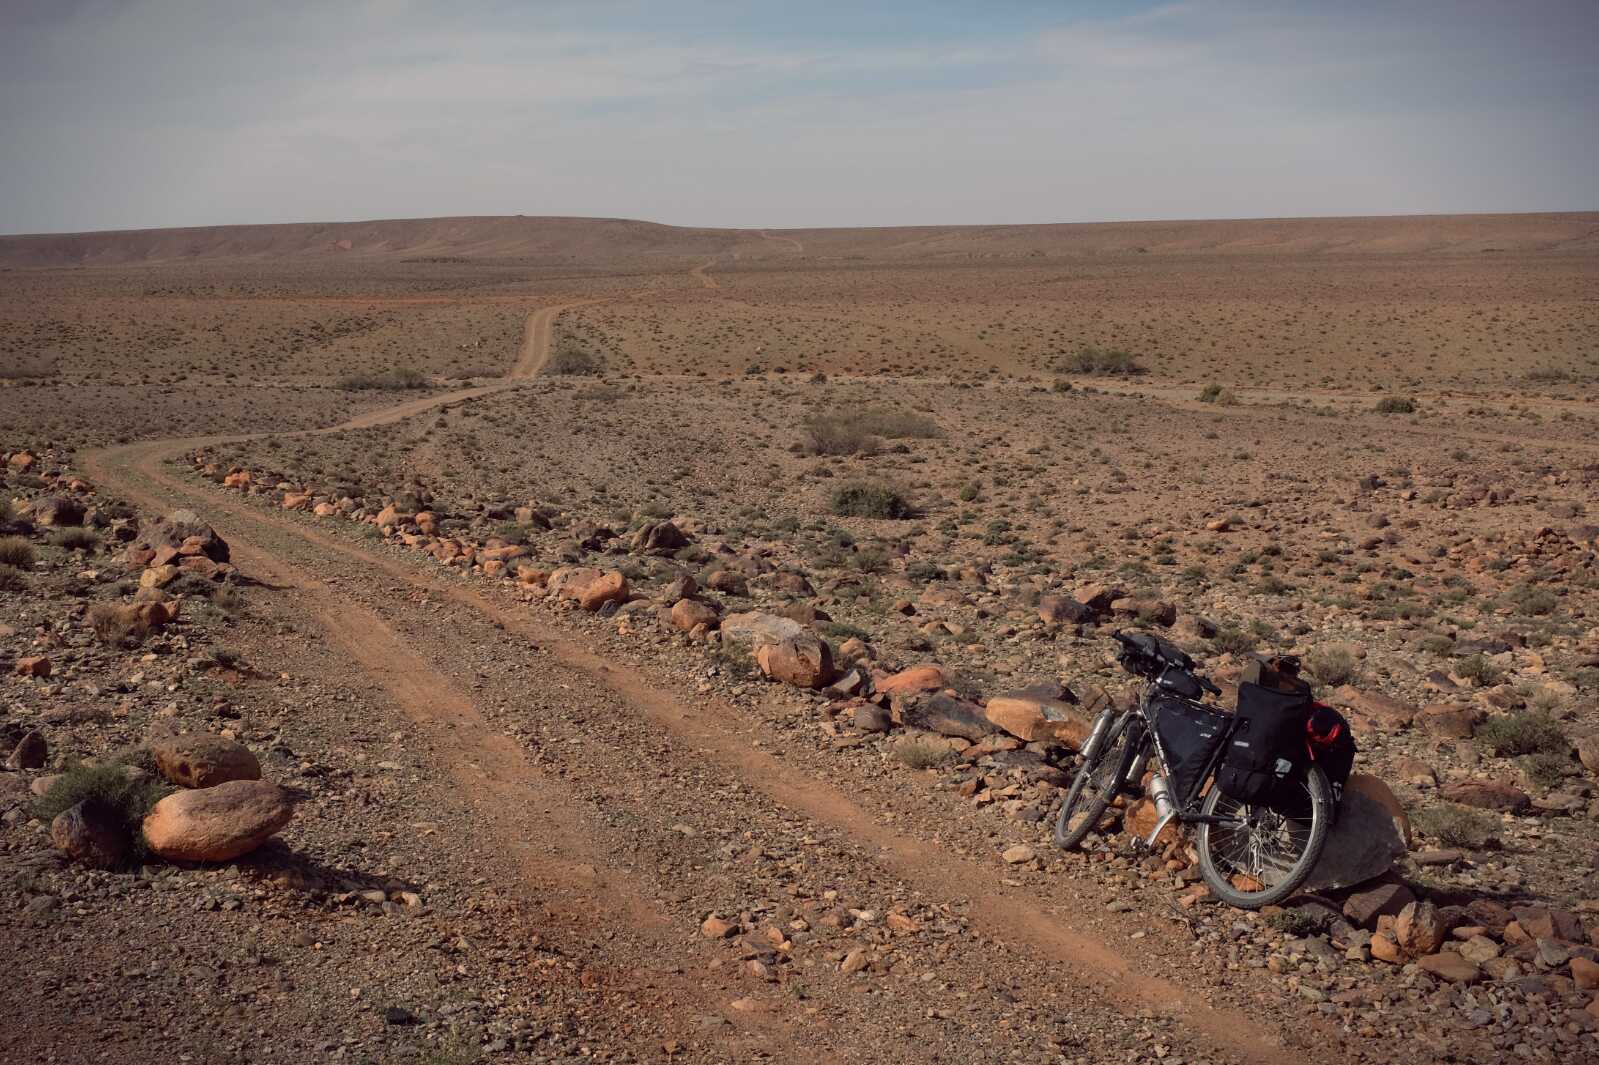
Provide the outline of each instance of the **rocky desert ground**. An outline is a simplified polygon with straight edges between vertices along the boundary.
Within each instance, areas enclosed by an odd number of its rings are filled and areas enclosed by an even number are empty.
[[[625,221],[513,217],[0,238],[0,844],[8,1059],[347,1062],[1577,1062],[1599,1057],[1599,214],[857,230],[692,230]],[[1171,830],[1149,851],[1150,803],[1129,795],[1079,850],[1057,850],[1049,831],[1088,719],[1132,690],[1105,638],[1117,626],[1153,629],[1189,650],[1230,697],[1254,657],[1297,651],[1320,698],[1350,717],[1360,756],[1333,846],[1302,896],[1257,914],[1220,906],[1200,880],[1191,841]]]

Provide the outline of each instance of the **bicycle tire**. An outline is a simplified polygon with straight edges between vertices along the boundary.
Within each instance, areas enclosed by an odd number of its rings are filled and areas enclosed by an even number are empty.
[[[1254,873],[1243,870],[1235,871],[1251,877],[1264,885],[1260,891],[1242,890],[1218,867],[1214,851],[1217,826],[1205,821],[1200,824],[1196,844],[1202,877],[1213,894],[1223,902],[1240,909],[1253,910],[1280,903],[1297,891],[1314,869],[1325,846],[1333,818],[1332,788],[1324,772],[1319,766],[1311,765],[1305,773],[1305,783],[1311,799],[1311,820],[1305,845],[1292,864],[1270,884]],[[1213,815],[1225,802],[1233,802],[1212,785],[1203,805],[1202,814]],[[1266,810],[1260,816],[1274,816],[1283,826],[1298,824]],[[1254,812],[1258,808],[1236,803],[1244,811]]]
[[[1111,725],[1112,732],[1105,737],[1092,764],[1085,762],[1078,770],[1058,813],[1054,829],[1055,843],[1063,849],[1072,849],[1097,827],[1118,790],[1136,752],[1128,740],[1133,731],[1131,714],[1123,714],[1120,720]],[[1100,770],[1115,764],[1117,773],[1112,787],[1104,788],[1079,811],[1083,816],[1081,822],[1072,828],[1072,815],[1088,785]]]

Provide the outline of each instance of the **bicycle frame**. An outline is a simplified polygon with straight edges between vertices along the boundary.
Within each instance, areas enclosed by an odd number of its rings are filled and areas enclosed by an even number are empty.
[[[1169,790],[1171,775],[1168,755],[1149,714],[1152,698],[1160,689],[1158,680],[1144,683],[1140,691],[1138,701],[1130,711],[1143,733],[1125,779],[1117,781],[1119,790],[1137,790],[1152,749],[1158,765],[1159,776],[1167,783],[1166,797],[1171,806],[1170,812],[1162,810],[1156,826],[1144,842],[1151,850],[1160,832],[1174,820],[1183,823],[1207,823],[1238,827],[1245,823],[1238,818],[1203,814],[1194,806],[1196,797],[1172,796]],[[1229,723],[1206,764],[1199,781],[1209,780],[1213,776],[1225,755],[1235,725]],[[1157,796],[1157,809],[1161,805]]]

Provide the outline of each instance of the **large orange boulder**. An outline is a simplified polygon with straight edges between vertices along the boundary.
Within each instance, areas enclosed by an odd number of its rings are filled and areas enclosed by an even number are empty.
[[[210,788],[233,780],[259,780],[261,776],[259,761],[249,749],[232,740],[209,733],[183,733],[152,738],[147,745],[162,776],[172,783],[188,788]]]
[[[176,792],[158,801],[143,822],[143,832],[150,850],[173,861],[225,862],[251,852],[284,827],[292,818],[293,806],[287,791],[274,784],[257,780],[234,780],[214,787]]]

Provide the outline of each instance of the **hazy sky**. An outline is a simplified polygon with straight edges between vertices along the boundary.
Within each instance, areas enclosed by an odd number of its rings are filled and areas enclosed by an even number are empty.
[[[401,0],[0,0],[0,232],[506,213],[619,216],[682,224],[766,227],[1599,209],[1599,0],[1323,0],[1200,0],[1158,4],[1029,0],[453,0],[436,3]]]

